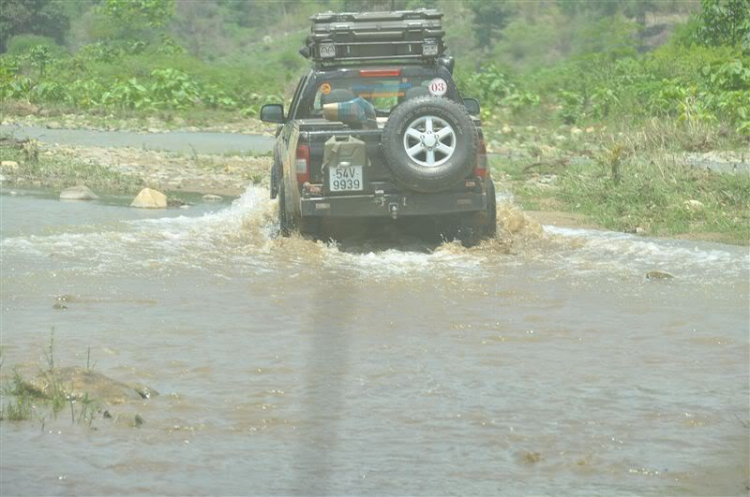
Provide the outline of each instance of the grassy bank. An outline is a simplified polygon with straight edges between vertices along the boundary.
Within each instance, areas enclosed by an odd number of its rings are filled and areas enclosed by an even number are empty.
[[[516,143],[516,149],[506,147],[503,154],[492,159],[492,168],[496,180],[507,188],[526,210],[555,211],[583,214],[588,222],[608,229],[651,236],[677,236],[739,244],[750,244],[750,175],[742,172],[712,172],[689,164],[692,155],[687,150],[701,150],[700,144],[710,143],[706,150],[721,149],[738,150],[737,144],[730,139],[719,136],[712,127],[690,132],[676,124],[653,123],[630,133],[576,130],[578,134],[570,136],[555,134],[534,140],[530,135],[539,136],[538,130],[507,139]],[[742,160],[742,152],[731,155],[737,161]],[[750,156],[750,150],[745,149],[745,162]]]
[[[61,190],[69,186],[84,184],[98,193],[121,194],[132,194],[147,186],[171,194],[182,192],[236,196],[244,192],[249,184],[263,184],[267,182],[272,158],[268,155],[228,152],[223,154],[181,153],[123,147],[100,147],[42,144],[34,140],[16,141],[10,137],[0,138],[0,157],[3,162],[1,170],[4,187],[25,187]]]

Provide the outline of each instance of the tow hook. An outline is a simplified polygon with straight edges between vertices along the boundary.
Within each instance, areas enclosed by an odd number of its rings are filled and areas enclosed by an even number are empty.
[[[389,206],[389,211],[392,218],[392,219],[396,220],[398,217],[398,212],[399,208],[397,203],[390,203]]]

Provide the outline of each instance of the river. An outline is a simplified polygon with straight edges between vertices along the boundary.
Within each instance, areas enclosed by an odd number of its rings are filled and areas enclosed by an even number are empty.
[[[59,202],[53,193],[30,191],[0,194],[2,269],[2,375],[7,382],[13,366],[41,367],[53,328],[55,364],[87,366],[122,381],[145,383],[162,393],[158,397],[109,409],[139,412],[146,423],[131,429],[97,417],[89,428],[65,415],[27,422],[2,422],[1,495],[106,494],[346,494],[369,495],[674,494],[739,495],[747,493],[748,474],[750,259],[747,247],[646,238],[608,232],[545,227],[544,235],[521,232],[466,249],[454,244],[430,245],[408,237],[384,242],[365,239],[339,245],[277,236],[274,207],[264,190],[253,187],[231,204],[198,204],[188,210],[146,211],[127,208],[128,199],[108,196],[91,203]],[[646,279],[651,269],[674,273],[674,280]]]

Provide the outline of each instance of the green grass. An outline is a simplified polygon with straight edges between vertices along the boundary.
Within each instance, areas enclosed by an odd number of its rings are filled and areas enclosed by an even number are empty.
[[[24,386],[24,381],[18,371],[14,371],[14,375],[11,383],[3,388],[3,396],[12,396],[13,400],[2,406],[0,413],[0,420],[17,421],[23,421],[32,419],[33,415],[33,402],[34,396]]]
[[[734,148],[736,144],[723,138],[717,127],[691,130],[667,122],[606,136],[602,133],[585,134],[558,147],[545,157],[535,156],[535,151],[544,146],[539,142],[521,147],[526,156],[512,160],[494,159],[492,165],[496,178],[504,177],[509,188],[522,206],[530,210],[552,210],[584,214],[593,222],[608,229],[654,236],[673,236],[682,235],[744,245],[750,244],[750,175],[743,173],[714,173],[688,165],[685,155],[687,151]],[[542,183],[539,178],[557,176],[553,181]]]
[[[10,398],[0,406],[0,421],[28,421],[37,419],[38,413],[43,409],[50,411],[56,417],[69,405],[72,423],[83,423],[89,426],[93,423],[94,416],[101,410],[98,402],[90,399],[87,394],[81,399],[69,399],[55,366],[54,349],[54,328],[50,334],[50,341],[44,352],[47,367],[38,373],[47,381],[48,387],[43,394],[31,386],[17,370],[13,370],[13,376],[9,383],[2,387],[3,398]],[[38,419],[44,423],[44,417]],[[89,360],[87,356],[87,369],[89,364]]]
[[[620,166],[619,180],[600,165],[577,165],[570,168],[560,179],[556,197],[573,211],[588,215],[607,228],[628,232],[642,232],[658,236],[688,233],[720,233],[736,243],[750,244],[750,176],[707,172],[685,164],[667,159],[642,157],[631,160]]]
[[[13,161],[18,163],[18,169],[3,168],[2,174],[13,183],[17,185],[42,187],[59,189],[84,183],[90,188],[113,193],[136,193],[144,186],[143,181],[138,177],[119,173],[99,164],[92,164],[57,155],[45,155],[33,140],[23,143],[0,145],[0,155],[3,161]]]

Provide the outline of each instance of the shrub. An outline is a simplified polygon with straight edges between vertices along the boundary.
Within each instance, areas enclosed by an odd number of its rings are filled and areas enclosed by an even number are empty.
[[[54,39],[44,36],[30,34],[16,35],[7,42],[7,54],[12,56],[14,55],[19,56],[28,55],[31,50],[39,46],[45,47],[50,55],[57,56],[67,53],[65,49],[56,43]]]

